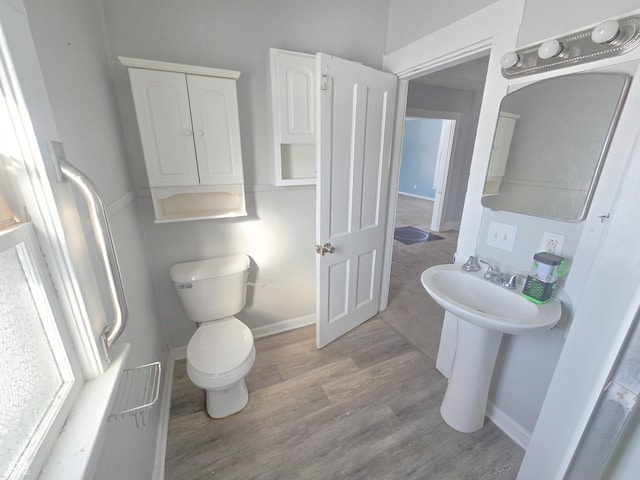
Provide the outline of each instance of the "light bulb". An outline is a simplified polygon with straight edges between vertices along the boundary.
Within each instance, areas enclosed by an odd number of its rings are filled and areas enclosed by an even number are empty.
[[[522,58],[515,52],[511,51],[506,53],[501,57],[500,62],[502,68],[506,69],[511,68],[515,66],[519,66],[522,62]]]
[[[538,54],[541,59],[547,59],[552,58],[558,56],[562,52],[563,46],[558,40],[552,39],[554,40],[549,40],[541,44],[538,50]]]
[[[615,20],[608,20],[603,22],[598,25],[593,29],[591,34],[591,38],[595,43],[602,44],[609,43],[615,40],[618,36],[620,29],[619,22]]]

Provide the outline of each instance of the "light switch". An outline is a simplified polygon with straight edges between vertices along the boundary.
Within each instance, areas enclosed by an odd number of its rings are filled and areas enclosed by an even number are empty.
[[[507,251],[512,251],[513,249],[518,228],[513,225],[504,224],[492,221],[490,222],[486,242],[487,245]]]

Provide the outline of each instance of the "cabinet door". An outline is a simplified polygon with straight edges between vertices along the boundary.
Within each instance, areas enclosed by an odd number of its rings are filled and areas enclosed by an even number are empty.
[[[199,182],[186,80],[184,74],[180,73],[130,68],[130,79],[150,187],[168,186],[197,185]]]
[[[187,75],[187,79],[199,174],[201,185],[239,184],[243,182],[242,159],[237,98],[236,81],[232,79],[209,77],[194,75]]]
[[[501,112],[498,118],[490,162],[488,176],[491,177],[504,177],[512,138],[518,116],[504,112]]]
[[[313,88],[315,76],[315,57],[312,55],[276,50],[273,54],[272,62],[274,62],[277,88],[277,106],[279,114],[279,123],[280,143],[287,144],[315,144],[315,97]]]

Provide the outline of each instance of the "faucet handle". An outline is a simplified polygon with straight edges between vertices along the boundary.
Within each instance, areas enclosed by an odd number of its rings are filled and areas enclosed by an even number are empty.
[[[484,264],[487,265],[487,269],[486,274],[489,274],[493,272],[496,272],[497,270],[493,265],[488,262],[484,260],[480,259],[479,262]]]
[[[478,261],[477,257],[473,256],[469,256],[468,260],[461,266],[462,270],[469,272],[475,272],[480,270],[481,268],[479,264],[478,265]]]

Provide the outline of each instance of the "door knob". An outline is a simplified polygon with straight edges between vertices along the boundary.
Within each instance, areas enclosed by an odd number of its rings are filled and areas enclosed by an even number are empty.
[[[335,252],[335,247],[332,246],[331,243],[325,243],[324,245],[316,244],[315,246],[316,252],[322,256],[326,255],[327,253],[332,254]]]

